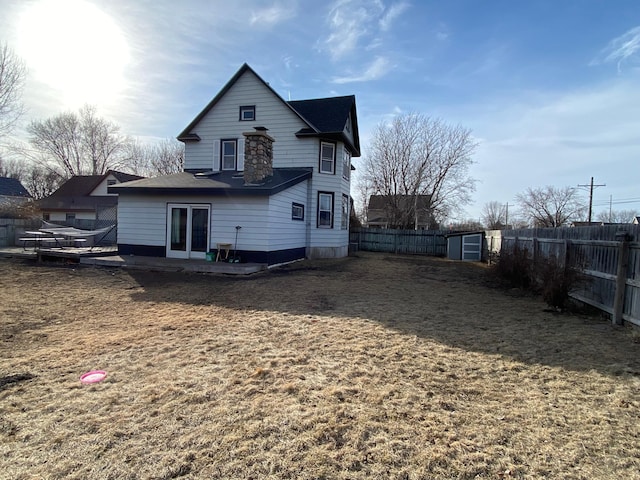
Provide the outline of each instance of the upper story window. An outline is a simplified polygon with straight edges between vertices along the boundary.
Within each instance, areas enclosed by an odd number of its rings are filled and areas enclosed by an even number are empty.
[[[221,164],[222,170],[236,170],[237,148],[237,142],[234,138],[234,140],[221,140]]]
[[[351,168],[351,155],[346,148],[343,151],[342,174],[343,178],[347,180],[351,179],[350,178]]]
[[[107,181],[107,185],[110,186],[114,185],[118,182],[114,179],[108,179]]]
[[[320,151],[320,165],[319,169],[320,173],[335,174],[335,162],[336,144],[327,142],[321,142]]]
[[[255,105],[250,105],[252,106],[240,106],[239,115],[239,120],[242,121],[254,121],[256,117],[255,116]]]

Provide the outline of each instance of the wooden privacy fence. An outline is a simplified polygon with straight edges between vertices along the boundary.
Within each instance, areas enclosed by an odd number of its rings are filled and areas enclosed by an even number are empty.
[[[526,251],[534,264],[543,259],[555,258],[562,265],[578,268],[589,280],[570,293],[571,297],[600,309],[612,315],[612,323],[621,324],[623,320],[640,326],[640,243],[632,241],[637,238],[637,229],[633,228],[631,232],[627,231],[610,232],[608,236],[615,238],[610,240],[582,239],[577,237],[575,230],[568,235],[575,238],[548,238],[532,236],[532,231],[513,232],[509,231],[502,232],[500,251],[512,251],[516,246]],[[488,245],[494,244],[488,239]]]
[[[404,254],[418,254],[434,256],[446,256],[447,252],[447,242],[444,235],[450,231],[430,230],[403,230],[368,228],[361,227],[352,229],[350,233],[350,243],[357,246],[358,250]]]

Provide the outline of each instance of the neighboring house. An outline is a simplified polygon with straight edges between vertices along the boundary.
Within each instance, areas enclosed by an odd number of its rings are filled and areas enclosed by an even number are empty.
[[[418,195],[417,199],[411,195],[371,195],[367,207],[367,226],[371,228],[397,228],[428,229],[434,224],[434,220],[430,205],[431,195]],[[417,216],[415,214],[417,205]]]
[[[56,191],[49,196],[38,201],[37,204],[41,211],[44,220],[52,222],[73,223],[77,220],[111,220],[115,224],[118,199],[117,195],[107,191],[109,186],[143,178],[139,176],[111,170],[102,175],[73,176],[59,187]]]
[[[634,216],[633,221],[632,219],[632,224],[636,225],[640,224],[640,216]]]
[[[7,206],[19,205],[29,201],[32,197],[20,181],[14,178],[4,177],[0,177],[0,205]]]
[[[108,192],[119,193],[118,226],[118,246],[120,254],[163,256],[179,258],[205,258],[206,252],[231,245],[243,261],[277,264],[303,258],[342,257],[348,255],[351,158],[360,155],[355,96],[350,96],[294,101],[286,101],[245,63],[215,97],[177,138],[185,144],[184,172],[110,187]]]

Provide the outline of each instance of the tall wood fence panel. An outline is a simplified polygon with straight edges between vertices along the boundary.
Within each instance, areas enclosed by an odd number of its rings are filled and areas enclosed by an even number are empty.
[[[489,249],[499,246],[500,251],[510,251],[517,246],[526,251],[534,263],[554,257],[560,264],[578,268],[589,280],[570,293],[571,296],[611,314],[613,323],[620,323],[624,320],[640,326],[640,244],[639,239],[640,227],[633,225],[615,226],[568,228],[556,229],[539,229],[502,231],[499,239],[496,231],[487,232]]]
[[[450,231],[430,230],[403,230],[368,228],[361,227],[352,229],[350,233],[350,243],[357,244],[358,250],[380,252],[403,254],[414,254],[436,256],[446,256],[447,252],[447,241],[444,235]]]

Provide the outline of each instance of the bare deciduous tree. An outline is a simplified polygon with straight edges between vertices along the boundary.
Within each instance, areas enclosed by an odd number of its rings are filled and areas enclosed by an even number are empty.
[[[24,111],[21,99],[22,90],[26,76],[26,67],[20,58],[14,54],[12,50],[5,44],[0,44],[0,137],[8,133],[13,127],[15,123]]]
[[[520,206],[521,211],[521,215],[530,221],[534,227],[559,227],[564,226],[573,221],[580,220],[583,216],[586,209],[584,202],[580,197],[578,191],[574,188],[570,187],[558,188],[551,186],[547,186],[543,188],[529,188],[523,193],[517,195],[516,198]]]
[[[36,200],[44,198],[52,194],[61,184],[63,179],[57,172],[40,165],[32,165],[26,172],[22,179],[22,183],[32,196]]]
[[[23,163],[15,159],[11,158],[3,157],[0,152],[0,177],[7,177],[22,180],[27,169]]]
[[[370,151],[364,160],[363,180],[371,193],[385,196],[388,201],[387,217],[391,225],[402,228],[412,228],[417,225],[419,213],[417,209],[418,200],[421,196],[430,198],[431,215],[439,222],[451,215],[461,212],[462,208],[471,201],[471,194],[475,189],[475,181],[468,174],[476,144],[472,139],[470,130],[457,126],[448,125],[443,121],[412,113],[398,116],[389,124],[381,124],[375,129]],[[406,202],[407,196],[415,198],[415,202]]]
[[[597,219],[602,222],[607,223],[631,223],[635,216],[639,215],[638,211],[634,210],[620,210],[618,211],[603,211],[598,214]]]
[[[139,142],[130,143],[127,149],[127,163],[130,170],[139,175],[150,177],[160,175],[165,175],[182,172],[184,165],[184,144],[175,140],[169,139],[165,139],[155,144],[143,144]]]
[[[482,219],[485,225],[488,229],[497,230],[504,228],[506,226],[507,216],[506,206],[496,201],[492,201],[485,204],[482,211]]]
[[[28,127],[31,145],[40,155],[35,159],[40,163],[54,168],[61,177],[67,178],[73,175],[97,175],[105,173],[108,169],[113,169],[123,166],[127,146],[130,142],[128,137],[120,133],[120,128],[115,124],[97,116],[95,107],[88,105],[80,109],[79,113],[69,112],[60,114],[42,121],[32,121]]]

